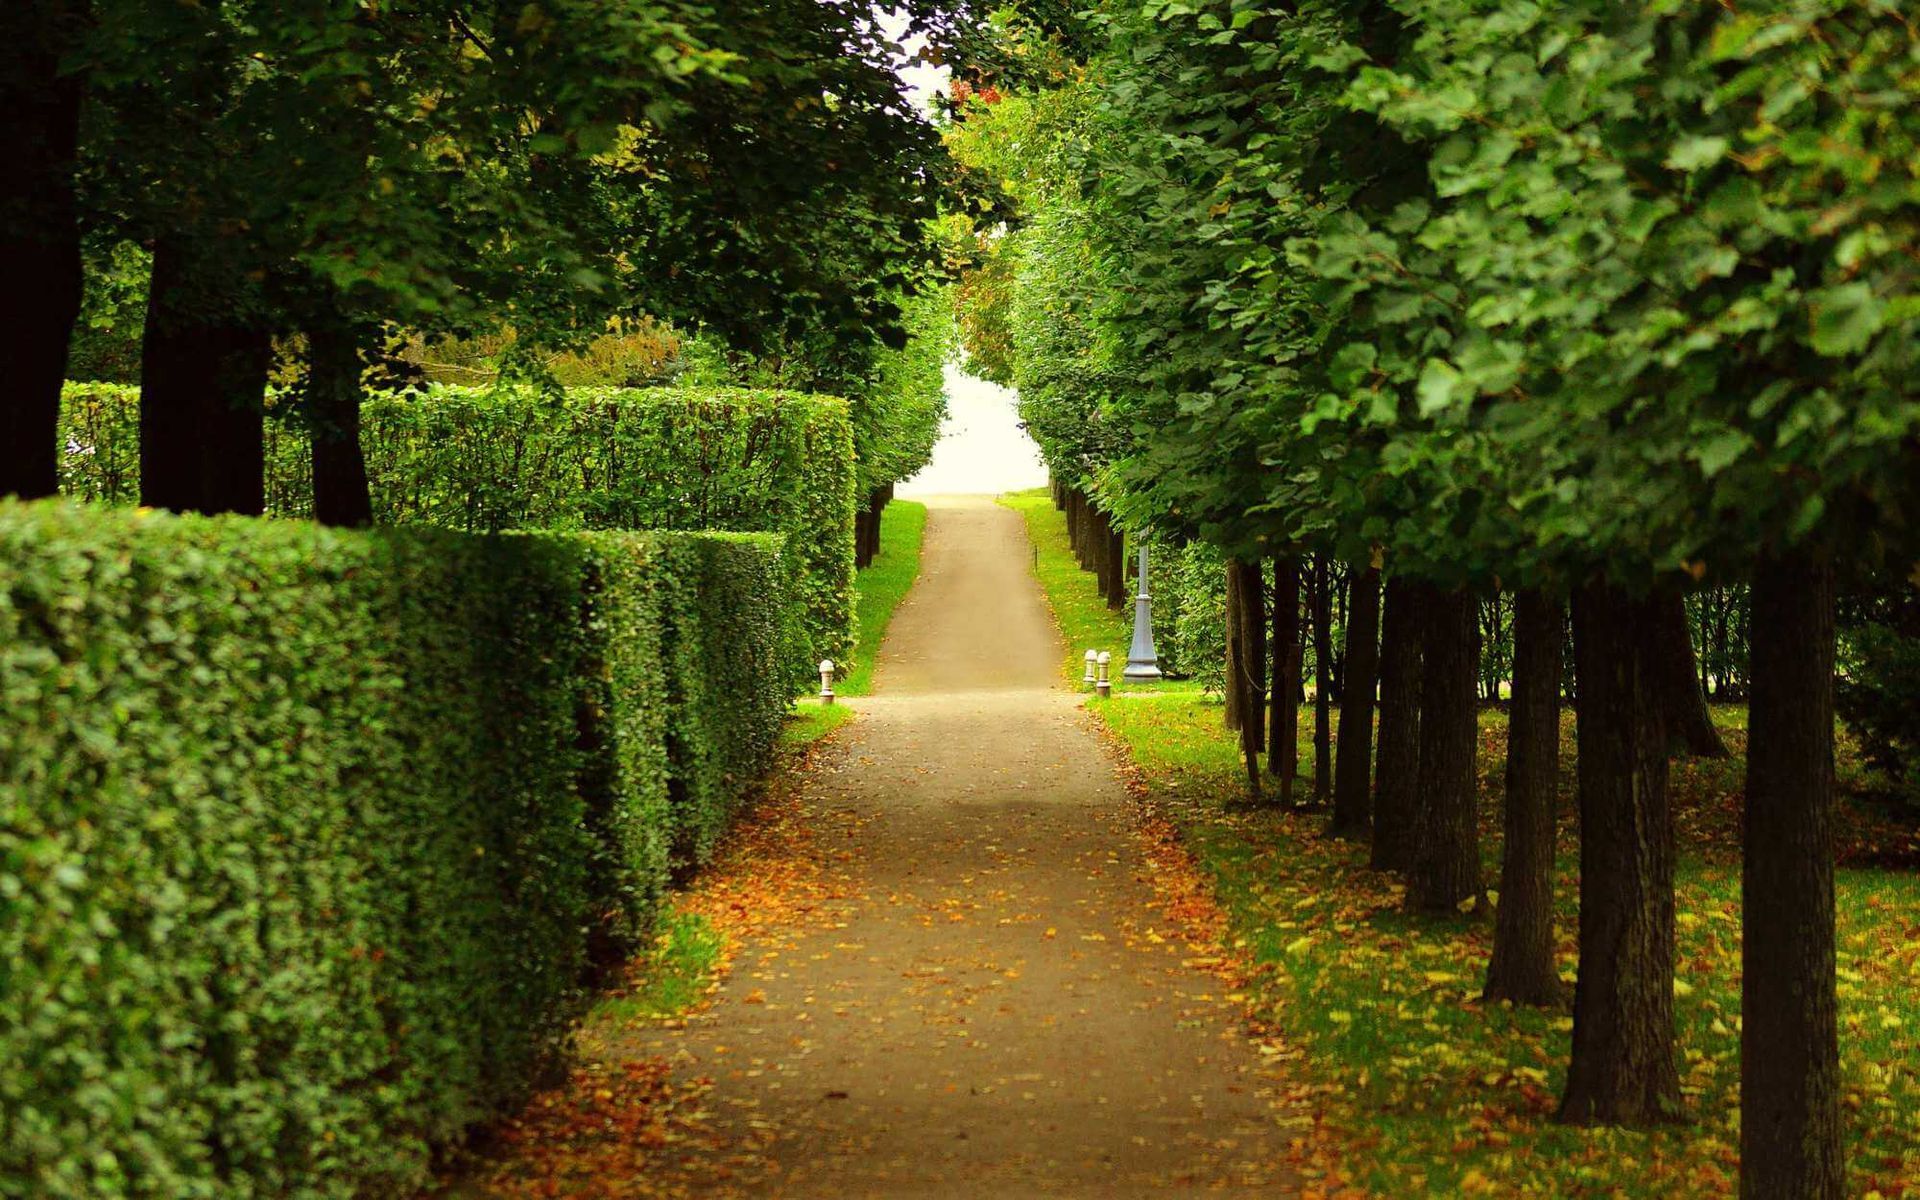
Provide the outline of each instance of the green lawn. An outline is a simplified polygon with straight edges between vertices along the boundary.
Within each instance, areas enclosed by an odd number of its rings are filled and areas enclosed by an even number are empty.
[[[870,694],[876,656],[892,616],[919,574],[927,510],[923,503],[895,499],[882,512],[880,539],[881,549],[868,566],[857,573],[856,641],[852,659],[844,665],[834,689],[839,694],[853,696]]]
[[[1240,797],[1241,766],[1215,700],[1191,691],[1119,697],[1090,705],[1143,766],[1151,802],[1175,821],[1228,919],[1234,944],[1248,957],[1250,1007],[1298,1056],[1289,1067],[1326,1123],[1302,1151],[1313,1191],[1321,1194],[1669,1197],[1729,1194],[1737,1185],[1740,901],[1737,817],[1741,772],[1738,762],[1677,762],[1672,783],[1682,855],[1678,878],[1677,1042],[1691,1123],[1656,1133],[1569,1129],[1551,1121],[1564,1078],[1571,1025],[1569,1016],[1484,1005],[1477,1001],[1492,933],[1488,920],[1425,921],[1402,914],[1399,882],[1365,868],[1365,848],[1322,837],[1325,815],[1230,811],[1223,802]],[[1910,872],[1843,868],[1839,877],[1842,1048],[1853,1196],[1920,1196],[1920,877]],[[1038,537],[1041,580],[1070,630],[1099,604],[1090,577],[1073,569],[1062,544]],[[1497,782],[1504,753],[1505,716],[1491,711],[1482,717],[1483,834],[1489,883],[1498,880]],[[1569,824],[1559,874],[1563,974],[1571,980],[1575,958],[1575,845]],[[1873,859],[1892,835],[1851,804],[1841,819],[1843,854],[1859,862]],[[1736,753],[1744,746],[1744,712],[1718,713]],[[1562,807],[1571,806],[1571,720]]]
[[[637,1021],[676,1017],[690,1010],[711,988],[714,973],[725,951],[726,937],[702,914],[670,908],[663,914],[654,944],[631,972],[629,986],[608,996],[597,1005],[593,1021],[615,1026]]]
[[[836,696],[854,696],[870,694],[877,653],[890,620],[919,573],[927,508],[918,502],[897,500],[890,502],[882,513],[880,554],[856,576],[856,642],[852,658],[845,664],[835,685]],[[841,705],[823,706],[815,696],[799,698],[781,735],[783,748],[800,749],[826,736],[852,717],[852,710]]]
[[[1034,570],[1051,603],[1067,649],[1062,668],[1066,677],[1078,686],[1084,677],[1084,653],[1089,648],[1108,651],[1115,657],[1111,668],[1117,690],[1159,693],[1193,693],[1199,690],[1197,682],[1168,680],[1147,684],[1119,681],[1119,671],[1124,666],[1131,639],[1133,609],[1114,611],[1099,594],[1091,574],[1082,570],[1072,556],[1064,514],[1054,508],[1048,489],[1041,488],[1001,495],[999,503],[1022,514],[1035,551]]]

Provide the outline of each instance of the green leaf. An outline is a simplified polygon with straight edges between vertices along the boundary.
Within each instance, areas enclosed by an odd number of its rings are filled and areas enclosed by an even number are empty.
[[[1745,433],[1729,429],[1715,434],[1701,443],[1694,452],[1694,456],[1699,463],[1704,475],[1710,478],[1722,471],[1750,447],[1752,443]]]
[[[1430,417],[1471,396],[1474,390],[1463,374],[1451,364],[1442,359],[1432,358],[1425,362],[1416,390],[1419,412],[1422,417]]]
[[[1668,168],[1684,172],[1692,173],[1711,165],[1724,157],[1731,145],[1725,137],[1689,135],[1680,139],[1673,144],[1664,163]]]
[[[1855,353],[1864,348],[1885,324],[1886,304],[1873,294],[1871,287],[1863,282],[1854,282],[1814,293],[1810,299],[1811,317],[1810,344],[1821,355],[1835,357]]]

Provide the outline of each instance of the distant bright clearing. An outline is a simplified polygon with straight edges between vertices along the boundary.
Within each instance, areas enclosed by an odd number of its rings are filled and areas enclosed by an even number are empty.
[[[1041,486],[1047,482],[1047,472],[1035,443],[1019,426],[1016,393],[965,373],[956,364],[946,367],[948,414],[929,465],[896,489],[902,497],[953,494],[992,494]]]

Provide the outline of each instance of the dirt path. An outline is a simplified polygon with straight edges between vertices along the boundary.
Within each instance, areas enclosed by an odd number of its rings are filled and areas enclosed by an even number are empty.
[[[799,786],[846,884],[808,926],[743,947],[716,1001],[684,1028],[641,1030],[626,1052],[666,1057],[675,1075],[710,1075],[705,1117],[720,1144],[753,1147],[753,1154],[682,1153],[659,1182],[675,1193],[810,1197],[1126,1197],[1189,1193],[1284,1195],[1286,1126],[1275,1118],[1277,1085],[1241,1032],[1238,1012],[1158,914],[1115,764],[1072,693],[1057,686],[1061,646],[1029,567],[1029,547],[1020,517],[982,497],[932,501],[921,579],[896,616],[881,653],[874,698],[855,701],[861,714],[813,764]]]

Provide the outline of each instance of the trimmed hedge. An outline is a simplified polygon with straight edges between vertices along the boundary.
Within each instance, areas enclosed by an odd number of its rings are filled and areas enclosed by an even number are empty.
[[[805,614],[806,645],[797,647],[792,666],[798,680],[820,656],[843,661],[852,645],[855,466],[847,404],[840,398],[744,389],[568,389],[561,397],[525,389],[473,389],[436,386],[425,391],[370,397],[363,409],[363,439],[377,520],[384,524],[430,524],[474,533],[516,529],[727,529],[784,533],[793,557],[793,591]],[[63,412],[63,490],[69,497],[129,504],[138,497],[137,387],[69,383]],[[267,509],[280,516],[311,515],[311,467],[305,434],[280,422],[267,422]]]
[[[464,535],[426,528],[347,534],[295,523],[2,502],[0,516],[0,993],[0,1195],[16,1198],[346,1196],[404,1192],[424,1179],[431,1148],[518,1101],[559,1048],[593,971],[645,930],[677,845],[699,854],[766,759],[790,696],[773,665],[790,652],[779,538],[765,535]]]

